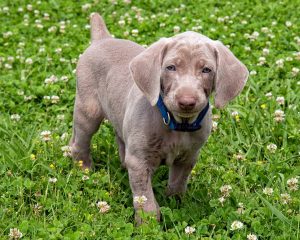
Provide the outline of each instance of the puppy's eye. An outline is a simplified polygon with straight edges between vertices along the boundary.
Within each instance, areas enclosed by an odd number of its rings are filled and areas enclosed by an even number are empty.
[[[176,71],[176,69],[175,65],[169,65],[171,66],[167,66],[166,69],[169,71]]]
[[[202,73],[210,73],[212,70],[209,68],[205,67],[202,69]]]

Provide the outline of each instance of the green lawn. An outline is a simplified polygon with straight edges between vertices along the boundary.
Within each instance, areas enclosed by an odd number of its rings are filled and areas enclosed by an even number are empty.
[[[300,239],[300,195],[297,178],[300,174],[300,54],[300,6],[299,1],[222,1],[177,1],[120,1],[97,0],[86,2],[82,1],[60,0],[39,1],[1,0],[0,5],[0,210],[0,239],[8,239],[19,230],[23,239],[254,239],[259,239]],[[164,191],[167,181],[167,167],[162,167],[156,172],[153,182],[154,190],[162,211],[162,221],[158,223],[148,216],[144,216],[149,223],[138,227],[134,227],[134,213],[127,172],[121,169],[112,127],[109,123],[103,124],[93,140],[92,153],[97,169],[92,172],[82,172],[67,155],[67,149],[61,148],[67,145],[71,135],[73,106],[75,93],[75,77],[74,70],[79,56],[89,44],[89,16],[90,12],[99,12],[104,18],[110,31],[115,37],[129,39],[146,46],[162,37],[168,37],[179,31],[193,30],[225,43],[248,68],[250,72],[249,80],[241,95],[233,101],[223,110],[214,110],[214,130],[202,151],[189,183],[188,190],[180,203],[174,198],[165,198]],[[105,201],[111,208],[105,213],[100,212],[98,201]],[[193,227],[195,232],[186,234],[187,226]]]

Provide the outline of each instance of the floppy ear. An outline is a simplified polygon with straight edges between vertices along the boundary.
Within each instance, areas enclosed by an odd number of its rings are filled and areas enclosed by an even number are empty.
[[[224,46],[221,42],[215,41],[216,52],[217,58],[217,72],[215,80],[215,106],[218,108],[222,108],[231,100],[239,94],[243,88],[247,80],[249,74],[247,69],[245,65],[238,60],[228,48]]]
[[[160,90],[160,81],[162,61],[166,51],[168,39],[166,38],[162,38],[157,42],[153,44],[137,56],[131,61],[129,66],[131,74],[135,82],[139,88],[144,94],[152,106],[156,105],[159,96]]]

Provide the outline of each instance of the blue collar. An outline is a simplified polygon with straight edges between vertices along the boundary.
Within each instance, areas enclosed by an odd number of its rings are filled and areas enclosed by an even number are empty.
[[[176,121],[172,115],[168,110],[163,101],[161,94],[160,94],[158,99],[157,106],[162,116],[164,124],[168,126],[170,130],[180,131],[187,132],[191,132],[199,130],[201,127],[201,123],[209,109],[209,101],[207,104],[204,109],[200,112],[197,118],[194,122],[190,124],[186,122],[187,123],[180,123],[176,122]]]

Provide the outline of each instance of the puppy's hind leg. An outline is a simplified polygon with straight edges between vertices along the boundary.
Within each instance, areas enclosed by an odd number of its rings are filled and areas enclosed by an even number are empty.
[[[73,134],[72,138],[70,142],[72,156],[74,160],[79,161],[83,161],[83,168],[92,168],[92,161],[90,153],[90,147],[91,139],[93,135],[98,129],[104,117],[101,107],[100,103],[96,99],[91,97],[87,97],[83,102],[77,94],[75,104],[73,120]]]

